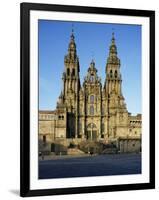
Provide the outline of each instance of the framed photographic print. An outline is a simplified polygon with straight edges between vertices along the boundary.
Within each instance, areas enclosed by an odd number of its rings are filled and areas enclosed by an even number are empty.
[[[148,189],[155,188],[155,11],[94,7],[88,7],[65,5],[57,5],[22,3],[21,8],[21,175],[20,194],[24,197],[29,196],[99,192],[129,190]]]

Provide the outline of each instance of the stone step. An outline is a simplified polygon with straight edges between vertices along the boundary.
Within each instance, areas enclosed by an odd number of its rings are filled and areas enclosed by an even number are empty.
[[[103,150],[101,154],[116,154],[117,152],[117,148],[113,147],[115,148],[111,147],[113,148],[106,148]]]
[[[68,148],[67,153],[67,155],[81,155],[85,154],[82,150],[75,148]]]

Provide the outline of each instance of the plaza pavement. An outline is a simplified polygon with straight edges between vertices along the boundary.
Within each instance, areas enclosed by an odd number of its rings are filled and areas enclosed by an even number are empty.
[[[39,160],[39,178],[41,179],[58,178],[79,177],[97,176],[118,175],[139,174],[141,173],[141,154],[109,154],[105,155],[97,155],[89,156],[91,155],[77,156],[50,156],[44,158],[44,160]]]

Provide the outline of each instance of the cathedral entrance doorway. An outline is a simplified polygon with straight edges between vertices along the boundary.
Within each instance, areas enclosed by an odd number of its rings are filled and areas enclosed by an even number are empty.
[[[96,140],[97,138],[97,128],[95,124],[94,123],[90,123],[89,125],[88,123],[87,130],[87,139],[90,140]]]

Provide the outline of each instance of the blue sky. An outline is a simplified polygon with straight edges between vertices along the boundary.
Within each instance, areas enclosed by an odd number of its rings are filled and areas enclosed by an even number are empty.
[[[95,23],[73,22],[74,32],[77,49],[77,53],[79,57],[80,65],[80,72],[81,84],[83,81],[83,77],[87,74],[87,70],[92,59],[92,54],[95,61],[96,67],[98,70],[98,74],[101,78],[103,84],[106,76],[105,71],[106,61],[108,56],[112,33],[114,30],[118,53],[118,57],[120,58],[121,62],[122,86],[122,90],[127,106],[128,111],[134,114],[141,113],[141,26],[137,25],[109,24]],[[67,53],[72,27],[72,22],[45,20],[39,20],[39,90],[39,110],[54,110],[56,107],[56,103],[62,89],[62,74],[64,70],[64,57]]]

